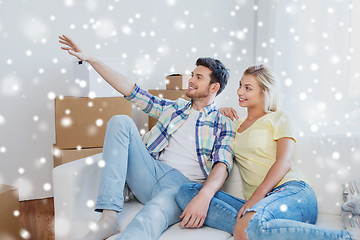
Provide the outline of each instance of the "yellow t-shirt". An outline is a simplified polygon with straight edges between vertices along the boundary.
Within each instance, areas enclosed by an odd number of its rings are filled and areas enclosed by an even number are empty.
[[[295,140],[294,133],[287,115],[280,111],[271,112],[256,120],[251,126],[241,133],[236,132],[245,119],[239,120],[235,125],[236,129],[235,144],[235,159],[238,166],[243,181],[244,193],[246,200],[250,198],[256,189],[263,181],[268,171],[276,160],[276,156],[277,140],[284,137],[288,137]],[[291,169],[276,186],[292,180],[304,181],[310,184],[305,175],[299,170],[292,167]]]

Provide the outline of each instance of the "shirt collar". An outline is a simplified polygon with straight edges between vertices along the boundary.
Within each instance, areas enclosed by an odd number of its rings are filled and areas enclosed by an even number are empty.
[[[200,110],[200,112],[206,114],[204,115],[208,115],[212,112],[216,110],[217,110],[215,102],[214,102],[209,105]],[[186,106],[189,109],[191,109],[192,105],[192,100],[190,100]]]

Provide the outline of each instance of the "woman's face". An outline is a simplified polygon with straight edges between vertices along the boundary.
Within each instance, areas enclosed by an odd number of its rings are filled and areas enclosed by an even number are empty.
[[[244,107],[250,108],[257,107],[263,107],[263,94],[259,85],[258,80],[252,75],[250,75],[246,74],[248,75],[243,75],[243,76],[240,81],[239,86],[237,93],[239,97],[239,106]]]

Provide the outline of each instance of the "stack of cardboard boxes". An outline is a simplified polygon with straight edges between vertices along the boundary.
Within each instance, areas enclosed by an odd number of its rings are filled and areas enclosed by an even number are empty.
[[[58,166],[65,163],[102,152],[102,148],[106,130],[106,125],[111,116],[123,114],[132,117],[132,104],[122,97],[100,97],[96,98],[78,97],[59,97],[55,99],[55,120],[56,142],[53,149],[54,159],[54,167]]]
[[[168,75],[166,78],[166,90],[149,90],[149,91],[152,95],[161,97],[167,99],[175,100],[179,98],[183,98],[187,100],[190,100],[185,94],[187,90],[188,86],[188,82],[191,77],[191,75],[187,74],[171,74],[173,75]],[[154,118],[149,116],[149,122],[148,124],[149,130],[156,124],[157,120],[157,119]]]
[[[55,100],[55,121],[56,143],[53,147],[54,161],[54,167],[69,162],[96,154],[102,152],[102,149],[108,120],[115,115],[127,115],[132,117],[132,104],[122,97],[98,97],[94,98],[82,97],[57,97]],[[185,74],[174,74],[166,77],[166,90],[148,90],[152,94],[164,98],[174,100],[178,98],[183,98],[189,101],[189,98],[185,95],[191,75]],[[157,119],[149,117],[149,130],[156,124]]]
[[[19,208],[19,196],[18,189],[12,186],[0,184],[0,239],[22,239],[20,236],[20,224],[19,213],[20,215]]]

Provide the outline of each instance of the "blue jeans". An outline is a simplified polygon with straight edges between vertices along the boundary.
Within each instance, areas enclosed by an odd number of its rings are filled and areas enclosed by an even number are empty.
[[[101,212],[105,209],[111,210],[122,211],[124,202],[123,192],[125,180],[136,197],[144,206],[130,223],[126,229],[117,239],[158,239],[164,230],[174,223],[179,222],[179,217],[182,211],[178,206],[175,200],[176,194],[181,185],[190,181],[181,173],[177,170],[155,159],[150,155],[141,139],[137,127],[129,116],[118,115],[111,118],[107,124],[107,127],[103,149],[103,157],[106,164],[102,171],[100,182],[97,202],[95,210]]]
[[[274,189],[268,195],[246,212],[252,211],[256,212],[249,224],[246,230],[248,239],[256,239],[278,240],[287,239],[292,240],[315,239],[319,240],[340,239],[352,239],[348,232],[340,230],[332,230],[318,227],[314,225],[317,220],[318,211],[316,197],[311,187],[304,182],[298,181],[290,181],[279,186]],[[235,197],[221,191],[219,191],[210,202],[208,213],[205,221],[205,225],[225,231],[232,234],[235,225],[238,212],[246,201]],[[183,210],[195,195],[196,196],[203,185],[195,183],[187,183],[180,188],[176,198],[178,204]]]

